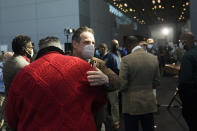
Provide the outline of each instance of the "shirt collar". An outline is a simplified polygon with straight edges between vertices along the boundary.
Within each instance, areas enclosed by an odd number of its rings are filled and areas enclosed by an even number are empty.
[[[139,46],[134,47],[131,52],[132,52],[132,53],[138,49],[142,48],[142,47],[138,45]]]

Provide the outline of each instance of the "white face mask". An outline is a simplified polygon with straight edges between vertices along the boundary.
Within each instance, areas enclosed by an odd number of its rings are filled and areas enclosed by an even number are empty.
[[[183,49],[184,47],[183,43],[180,42],[179,44],[179,48]]]
[[[150,49],[154,46],[152,44],[148,44],[147,47],[148,48]]]
[[[34,50],[32,48],[30,56],[33,57],[34,53]]]
[[[82,55],[83,59],[87,60],[92,58],[94,56],[95,48],[93,44],[88,44],[90,45],[85,45],[82,50]]]

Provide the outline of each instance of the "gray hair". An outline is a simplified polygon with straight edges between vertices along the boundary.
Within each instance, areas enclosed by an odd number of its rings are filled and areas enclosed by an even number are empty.
[[[62,49],[61,46],[60,41],[57,37],[51,36],[49,36],[40,40],[38,46],[39,44],[39,50],[40,50],[47,47],[52,46]]]

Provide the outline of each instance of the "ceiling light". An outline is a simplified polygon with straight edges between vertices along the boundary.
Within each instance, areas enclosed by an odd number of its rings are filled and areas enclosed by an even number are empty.
[[[186,2],[187,7],[189,4],[189,2]]]
[[[168,35],[169,33],[169,29],[168,28],[164,28],[163,27],[162,32],[164,35]]]
[[[155,0],[153,0],[152,3],[155,4]]]
[[[124,6],[127,7],[128,6],[127,3],[124,3]]]

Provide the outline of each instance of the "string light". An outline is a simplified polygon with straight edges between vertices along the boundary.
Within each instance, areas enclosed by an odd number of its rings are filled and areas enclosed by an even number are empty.
[[[128,6],[127,3],[124,3],[124,6],[127,7]]]
[[[139,9],[136,9],[132,8],[132,6],[124,0],[109,0],[116,8],[125,14],[128,15],[137,21],[139,22],[137,23],[143,24],[145,23],[144,18],[143,20],[145,14],[142,12],[148,11],[148,9],[147,7]],[[168,6],[166,2],[161,0],[152,0],[153,7],[151,8],[152,10],[153,16],[154,14],[153,18],[156,18],[156,21],[162,22],[169,19],[164,19],[162,15],[166,12],[165,11],[164,9],[167,8],[169,10]],[[181,5],[177,4],[175,0],[172,2],[171,3],[171,8],[177,8],[181,10],[179,13],[180,15],[177,20],[184,20],[186,16],[188,17],[187,12],[188,14],[188,8],[187,6],[191,3],[187,2],[183,2]],[[173,10],[176,11],[178,10]],[[165,14],[164,16],[166,17]],[[162,13],[163,11],[164,13]],[[167,22],[169,21],[165,21]]]

